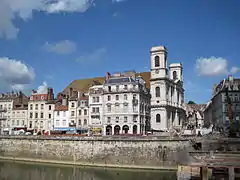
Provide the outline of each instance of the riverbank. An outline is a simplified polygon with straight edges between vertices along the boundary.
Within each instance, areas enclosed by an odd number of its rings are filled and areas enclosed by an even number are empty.
[[[54,165],[73,166],[85,167],[102,168],[112,168],[117,169],[132,170],[151,171],[159,170],[164,171],[174,171],[174,172],[178,170],[178,167],[176,166],[166,167],[168,166],[141,166],[131,166],[123,165],[105,164],[93,164],[76,162],[68,161],[50,160],[37,159],[27,158],[20,158],[8,157],[4,157],[0,156],[0,161],[4,161],[21,162],[25,163],[44,164]]]
[[[186,139],[151,137],[128,137],[130,138],[122,137],[96,137],[66,139],[60,138],[47,137],[41,136],[43,137],[0,137],[0,157],[3,159],[8,159],[16,161],[22,161],[46,163],[72,165],[94,167],[136,169],[159,170],[177,170],[177,158],[182,158],[182,156],[176,155],[183,150],[191,148],[191,142]]]

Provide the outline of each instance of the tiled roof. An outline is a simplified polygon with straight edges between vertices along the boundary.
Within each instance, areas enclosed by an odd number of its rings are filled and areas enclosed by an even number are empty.
[[[68,111],[68,106],[63,105],[59,105],[55,107],[55,111]]]
[[[96,81],[102,84],[103,84],[105,80],[105,76],[103,77],[98,77],[85,79],[81,79],[72,81],[73,82],[69,84],[63,91],[63,93],[68,93],[69,89],[72,88],[74,89],[72,90],[83,92],[87,92],[89,91],[89,87],[91,87],[94,81]],[[150,88],[150,72],[142,72],[140,73],[136,73],[136,76],[140,76],[139,75],[143,78],[146,83],[146,87],[149,88]]]
[[[88,100],[89,97],[87,96],[82,96],[78,99],[83,100]]]

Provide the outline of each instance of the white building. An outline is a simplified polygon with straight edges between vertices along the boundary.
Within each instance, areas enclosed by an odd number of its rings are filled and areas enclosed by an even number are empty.
[[[233,76],[229,76],[229,77],[223,80],[218,84],[214,86],[212,96],[204,111],[204,120],[205,126],[214,125],[215,129],[221,129],[227,131],[229,130],[231,122],[232,124],[233,122],[233,126],[238,128],[239,130],[240,124],[240,79],[238,78],[234,78]],[[229,104],[230,102],[230,106],[229,108]],[[227,96],[228,93],[228,98]],[[232,118],[232,123],[231,121]]]
[[[150,96],[149,91],[145,88],[145,84],[144,80],[140,77],[135,77],[136,73],[134,72],[127,72],[123,74],[118,73],[113,76],[107,75],[106,79],[103,85],[104,92],[103,93],[103,135],[124,134],[143,134],[145,131],[149,121],[150,121]]]
[[[41,131],[43,130],[48,131],[53,129],[53,121],[55,105],[54,98],[53,89],[48,87],[47,92],[41,93],[36,92],[38,91],[33,90],[33,92],[31,96],[30,95],[30,100],[28,103],[28,129],[30,130]]]
[[[167,49],[163,46],[159,46],[157,47],[152,47],[150,52],[151,60],[151,76],[150,80],[151,96],[151,128],[154,130],[163,130],[176,129],[180,129],[185,116],[185,113],[183,107],[184,98],[183,79],[183,71],[182,64],[178,63],[170,64],[168,69],[167,62]]]
[[[11,115],[13,103],[14,98],[18,96],[17,95],[16,93],[5,93],[0,94],[0,134],[6,133],[7,135],[12,128]]]
[[[19,92],[19,95],[15,98],[13,102],[13,106],[11,115],[12,129],[18,130],[22,129],[27,130],[28,113],[28,104],[29,98],[26,96],[21,92]]]
[[[77,105],[78,103],[77,110],[77,131],[82,134],[85,133],[89,132],[89,104],[88,106],[89,101],[89,97],[83,93],[79,93],[78,92],[79,96],[77,100]]]
[[[69,131],[74,130],[70,127],[69,126],[69,113],[67,104],[63,103],[64,104],[57,105],[55,106],[54,117],[54,130],[61,131]]]
[[[92,134],[102,134],[103,118],[103,85],[93,85],[93,86],[89,88],[89,123],[91,130]]]

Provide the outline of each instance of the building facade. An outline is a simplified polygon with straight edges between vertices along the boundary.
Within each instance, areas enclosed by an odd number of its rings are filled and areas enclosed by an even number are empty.
[[[145,88],[145,81],[140,77],[135,77],[136,73],[134,72],[127,72],[123,74],[118,73],[112,76],[108,74],[104,83],[103,86],[103,132],[104,135],[108,135],[131,134],[142,134],[146,132],[146,127],[150,121],[150,95],[149,91]]]
[[[68,106],[63,104],[59,104],[61,105],[57,105],[55,106],[54,115],[54,130],[61,131],[69,131],[73,130],[69,127],[69,115]]]
[[[213,90],[213,94],[211,99],[207,105],[204,112],[204,120],[205,124],[210,124],[214,125],[215,128],[220,129],[218,128],[225,130],[229,129],[230,121],[229,115],[232,111],[233,117],[233,122],[237,128],[239,126],[240,112],[240,79],[234,78],[233,76],[229,76],[229,77],[223,80],[217,85],[214,86]],[[231,112],[229,112],[228,105],[229,105],[228,100],[227,93],[228,95],[230,100],[230,104]]]
[[[152,47],[150,52],[151,60],[151,75],[150,79],[151,99],[151,126],[153,130],[158,130],[163,131],[171,129],[181,129],[183,121],[185,117],[185,112],[183,106],[184,100],[183,77],[183,71],[182,64],[178,63],[170,64],[168,68],[167,63],[167,49],[163,46],[159,46],[157,47]]]
[[[93,85],[93,86],[89,88],[89,123],[92,135],[93,134],[102,134],[103,120],[103,85]]]
[[[34,130],[35,132],[44,131],[42,130],[46,131],[53,130],[53,123],[55,104],[53,90],[52,88],[48,88],[46,93],[38,93],[37,91],[33,90],[32,94],[28,103],[28,129],[30,130]]]

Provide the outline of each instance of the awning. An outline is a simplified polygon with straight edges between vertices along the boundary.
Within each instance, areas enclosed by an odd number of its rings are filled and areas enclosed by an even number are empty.
[[[61,131],[75,131],[77,129],[73,128],[67,127],[65,128],[54,128],[54,130]]]
[[[91,131],[97,132],[102,131],[102,128],[91,128]]]

